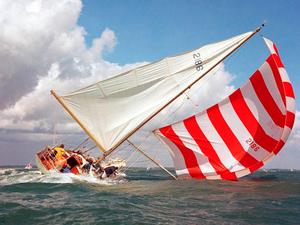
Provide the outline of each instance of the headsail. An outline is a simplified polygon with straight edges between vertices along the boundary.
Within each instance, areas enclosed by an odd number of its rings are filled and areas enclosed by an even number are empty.
[[[161,108],[179,93],[212,68],[233,51],[242,43],[259,30],[248,32],[221,42],[211,44],[177,56],[165,58],[161,60],[135,69],[124,73],[112,78],[94,84],[66,95],[60,96],[56,96],[60,102],[84,129],[100,147],[104,151],[112,149],[119,144],[131,132],[150,118]]]
[[[257,170],[281,150],[289,135],[293,126],[295,115],[295,98],[292,86],[287,74],[281,61],[276,46],[270,41],[265,39],[271,53],[265,62],[250,78],[244,85],[219,103],[198,114],[176,123],[159,129],[155,131],[157,135],[167,146],[171,153],[178,176],[184,178],[209,179],[223,179],[234,180]]]

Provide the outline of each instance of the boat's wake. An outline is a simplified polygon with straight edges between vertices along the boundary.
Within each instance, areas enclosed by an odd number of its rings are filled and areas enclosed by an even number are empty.
[[[39,171],[35,169],[27,170],[23,169],[9,168],[2,168],[0,171],[0,185],[9,185],[21,183],[89,183],[103,185],[112,185],[126,182],[125,174],[120,174],[117,178],[111,179],[107,178],[102,180],[92,176],[75,175],[71,173],[65,174],[54,172],[54,171],[49,174],[43,174]]]

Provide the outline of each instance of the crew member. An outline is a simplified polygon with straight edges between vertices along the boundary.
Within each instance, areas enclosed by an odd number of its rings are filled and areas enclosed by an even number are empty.
[[[61,144],[61,145],[54,148],[54,151],[56,151],[55,157],[57,158],[55,159],[61,159],[64,154],[65,154],[64,145],[65,144]]]

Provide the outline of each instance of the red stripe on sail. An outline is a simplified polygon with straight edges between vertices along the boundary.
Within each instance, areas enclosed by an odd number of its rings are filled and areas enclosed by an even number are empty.
[[[272,42],[273,43],[273,47],[277,55],[279,56],[279,53],[276,45]]]
[[[160,129],[160,132],[171,141],[175,144],[182,154],[185,161],[186,167],[188,169],[190,176],[194,178],[201,179],[205,178],[198,164],[197,158],[196,157],[193,151],[186,147],[174,131],[171,125]]]
[[[256,119],[249,108],[243,97],[242,93],[240,89],[236,90],[233,94],[229,96],[230,101],[237,115],[251,135],[256,143],[269,152],[273,152],[274,149],[277,144],[278,141],[277,141],[265,133],[265,132],[262,127]]]
[[[249,168],[249,170],[253,173],[254,172],[263,166],[265,164],[262,162],[259,163],[254,165]]]
[[[292,85],[290,84],[292,83],[287,82],[283,82],[284,87],[286,95],[287,96],[293,98],[295,98],[295,96]]]
[[[274,123],[280,127],[284,127],[285,116],[282,114],[278,106],[274,100],[267,87],[264,81],[262,74],[258,70],[250,77],[250,81],[257,96],[267,112],[270,116]]]
[[[280,93],[282,100],[285,106],[286,104],[285,94],[284,90],[280,73],[279,72],[278,68],[276,64],[273,56],[274,56],[274,54],[268,57],[266,61],[267,61],[270,66],[274,77],[277,85],[277,87]]]
[[[285,143],[281,140],[280,140],[274,151],[274,155],[275,153],[277,155],[284,145]]]
[[[201,150],[204,155],[208,157],[210,163],[213,167],[219,176],[220,175],[223,179],[232,180],[236,180],[237,178],[235,174],[230,172],[223,164],[221,161],[212,145],[205,135],[201,129],[201,128],[197,121],[195,116],[193,116],[183,121],[186,128],[189,133],[193,138]]]
[[[281,60],[279,56],[275,54],[272,55],[272,56],[274,59],[277,66],[277,67],[281,67],[284,68],[284,65]]]
[[[236,158],[241,164],[242,165],[247,168],[254,164],[258,163],[260,161],[258,161],[246,151],[245,150],[228,125],[222,115],[219,108],[219,105],[215,105],[210,108],[207,111],[208,116],[211,122],[218,133],[232,154],[234,158]]]
[[[291,129],[292,129],[295,119],[295,114],[289,111],[287,111],[286,122],[286,126],[290,128]]]
[[[222,179],[234,181],[237,181],[237,177],[235,173],[236,172],[232,172],[228,171],[229,172],[225,172],[219,175],[223,178]]]

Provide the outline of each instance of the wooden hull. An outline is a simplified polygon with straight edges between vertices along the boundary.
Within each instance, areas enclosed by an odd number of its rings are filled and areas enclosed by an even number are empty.
[[[53,148],[46,147],[45,149],[39,152],[35,155],[36,164],[38,168],[42,173],[46,174],[52,172],[50,171],[55,171],[59,173],[72,173],[76,175],[92,175],[97,178],[102,179],[111,175],[115,176],[120,168],[127,166],[124,160],[118,159],[112,160],[105,164],[100,166],[101,170],[97,169],[94,164],[90,164],[90,168],[87,169],[85,166],[88,162],[84,155],[80,154],[80,153],[69,150],[64,150],[64,155],[57,157]]]
[[[81,170],[82,164],[83,166],[86,162],[82,155],[73,152],[68,150],[66,150],[64,156],[58,159],[53,154],[53,150],[49,148],[45,148],[45,149],[37,153],[36,154],[36,164],[38,168],[42,173],[47,174],[45,173],[50,173],[50,171],[62,172],[63,168],[67,165],[67,159],[68,161],[71,157],[75,159],[78,165],[74,166],[70,169],[70,172],[77,175],[83,174],[85,173]]]

